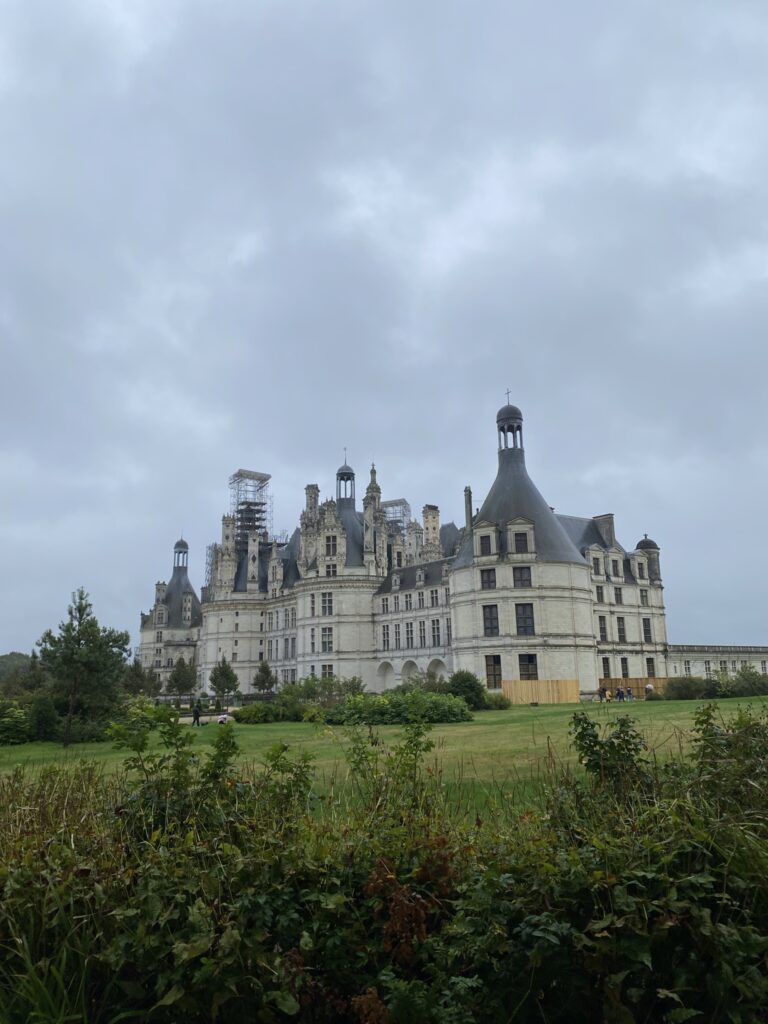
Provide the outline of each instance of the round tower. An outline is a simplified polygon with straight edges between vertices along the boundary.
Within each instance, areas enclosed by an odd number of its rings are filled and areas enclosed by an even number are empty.
[[[338,508],[349,507],[355,508],[355,474],[353,469],[345,462],[337,471],[336,476],[336,500]]]
[[[522,423],[523,417],[520,409],[514,405],[508,404],[498,411],[496,419],[500,451],[510,449],[523,449]]]

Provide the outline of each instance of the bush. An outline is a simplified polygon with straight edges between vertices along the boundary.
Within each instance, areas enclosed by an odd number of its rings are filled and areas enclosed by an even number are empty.
[[[512,702],[499,691],[486,691],[485,696],[484,708],[487,710],[507,710],[512,706]]]
[[[0,707],[0,745],[17,745],[27,742],[29,738],[28,720],[26,712],[20,707],[14,704],[6,703]]]
[[[60,739],[61,721],[56,711],[51,694],[46,690],[39,690],[34,695],[29,705],[28,712],[29,738],[36,741],[51,741]]]
[[[80,743],[87,743],[104,742],[109,738],[108,733],[108,724],[106,721],[94,720],[85,720],[76,718],[71,721],[69,742],[77,744]]]
[[[325,720],[330,724],[342,725],[359,724],[404,724],[418,721],[430,723],[450,723],[472,720],[472,715],[463,699],[446,694],[436,694],[414,690],[408,693],[390,691],[384,694],[366,694],[352,695],[326,713]]]
[[[716,680],[707,680],[699,677],[684,676],[668,678],[663,695],[664,699],[673,700],[693,700],[710,699],[718,696],[719,688]]]
[[[255,702],[233,710],[232,715],[236,722],[243,724],[259,724],[275,722],[282,720],[282,708],[275,702]]]
[[[486,688],[474,674],[465,670],[460,670],[453,673],[447,681],[445,692],[463,699],[471,710],[482,710],[485,706]]]

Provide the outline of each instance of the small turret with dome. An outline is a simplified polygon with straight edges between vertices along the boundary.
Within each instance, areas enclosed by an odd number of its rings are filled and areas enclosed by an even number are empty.
[[[336,502],[339,509],[346,508],[355,508],[355,474],[353,468],[346,463],[346,448],[345,450],[345,461],[338,469],[336,475]]]
[[[648,562],[648,570],[650,581],[661,581],[660,564],[660,549],[657,543],[646,535],[636,544],[636,550],[642,551],[646,555]]]

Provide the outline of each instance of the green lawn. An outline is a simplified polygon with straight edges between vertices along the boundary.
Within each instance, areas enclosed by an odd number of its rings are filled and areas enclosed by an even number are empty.
[[[483,802],[502,789],[509,795],[516,791],[521,796],[535,787],[550,756],[572,764],[574,760],[568,741],[568,724],[578,705],[553,705],[536,707],[520,706],[506,711],[478,713],[471,723],[436,726],[433,730],[435,767],[441,766],[444,780],[458,795],[466,794]],[[283,740],[295,750],[304,750],[312,754],[321,785],[326,786],[335,778],[342,780],[347,772],[343,756],[344,731],[305,723],[280,723],[255,726],[235,725],[243,760],[260,762],[269,747]],[[606,705],[591,703],[579,706],[604,724],[620,714],[629,714],[637,720],[651,750],[664,758],[687,742],[698,702],[691,701],[638,702]],[[0,749],[0,771],[6,771],[21,763],[35,769],[48,764],[66,764],[81,760],[95,761],[114,771],[125,755],[109,743],[76,745],[66,751],[53,743],[33,743]],[[203,728],[194,730],[195,746],[203,753],[213,744],[217,728],[215,720]],[[377,730],[385,743],[396,742],[401,729],[388,725]],[[723,712],[733,711],[742,700],[721,701]],[[749,703],[766,705],[768,698],[755,698]]]

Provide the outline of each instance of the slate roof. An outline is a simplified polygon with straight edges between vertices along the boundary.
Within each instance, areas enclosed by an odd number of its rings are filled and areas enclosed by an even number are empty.
[[[202,622],[202,612],[200,602],[189,579],[186,566],[175,566],[171,579],[168,584],[163,602],[167,609],[167,628],[187,628],[199,626]],[[185,594],[192,594],[191,609],[191,621],[185,622],[182,617],[183,605],[183,598]]]
[[[422,570],[424,574],[424,587],[434,587],[440,585],[443,581],[443,566],[451,564],[452,559],[446,558],[435,561],[393,569],[386,577],[377,591],[380,595],[392,592],[392,575],[400,575],[400,586],[395,593],[405,590],[414,589],[417,585],[416,581],[417,571]]]

